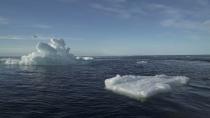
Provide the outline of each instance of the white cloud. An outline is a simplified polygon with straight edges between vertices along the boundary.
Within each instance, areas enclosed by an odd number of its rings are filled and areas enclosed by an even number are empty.
[[[56,1],[65,2],[75,2],[79,0],[58,0]]]
[[[148,10],[152,12],[152,13],[157,15],[158,14],[162,16],[163,18],[167,17],[174,18],[179,18],[187,15],[191,15],[192,13],[192,12],[185,9],[178,8],[173,6],[173,7],[168,5],[153,3],[151,4],[149,4],[146,6]]]
[[[207,20],[203,22],[203,25],[208,26],[206,27],[210,28],[210,20]]]
[[[118,0],[116,1],[108,2],[108,4],[104,4],[94,3],[90,4],[91,7],[98,10],[103,11],[107,13],[108,13],[119,16],[123,18],[130,18],[135,15],[138,14],[144,14],[144,12],[140,7],[136,8],[138,7],[126,7],[123,3],[127,1],[125,0]],[[112,0],[108,0],[106,1],[110,1]]]
[[[91,8],[92,7],[96,9],[110,13],[116,14],[125,18],[129,18],[130,17],[130,13],[123,9],[118,7],[105,6],[100,4],[94,3],[96,4],[91,4]]]
[[[164,5],[166,4],[155,3],[141,2],[137,2],[130,0],[103,0],[106,1],[101,3],[97,2],[92,2],[90,6],[93,8],[109,13],[120,16],[125,16],[128,18],[138,15],[139,16],[143,15],[147,15],[162,16],[163,18],[168,17],[179,18],[186,15],[190,15],[194,14],[194,11],[189,10],[181,8],[178,8],[174,6]]]
[[[86,40],[84,38],[72,37],[64,37],[50,36],[38,34],[33,34],[35,35],[0,35],[0,40],[22,40],[26,41],[25,40],[29,41],[34,40],[39,41],[48,40],[52,38],[57,38],[55,37],[60,38],[64,38],[65,40],[74,41],[82,41]]]
[[[209,3],[209,1],[207,0],[196,0],[197,3],[202,6],[207,6]]]
[[[51,38],[53,37],[38,35],[30,35],[32,36],[28,35],[29,36],[23,35],[1,35],[0,38],[0,40],[47,40]]]
[[[168,27],[181,28],[179,29],[189,30],[206,31],[210,32],[210,20],[198,21],[189,20],[179,19],[168,19],[163,21],[162,20],[161,25]]]
[[[36,24],[31,27],[35,28],[46,29],[52,28],[52,26],[44,24]]]
[[[9,20],[8,19],[1,16],[0,17],[0,24],[5,25],[5,24],[9,24]]]
[[[104,1],[116,3],[124,3],[128,1],[129,0],[104,0]]]
[[[206,6],[207,4],[206,0],[197,0],[199,1],[195,1],[197,6],[201,5],[204,7],[195,8],[197,9],[189,8],[184,8],[172,6],[161,4],[150,4],[148,8],[149,8],[154,11],[158,14],[162,16],[161,21],[160,19],[160,24],[165,27],[176,28],[177,28],[181,30],[195,31],[210,32],[210,17],[206,17],[210,15],[210,10],[208,6]],[[189,0],[188,2],[190,2]],[[198,4],[199,3],[201,4]]]
[[[8,35],[4,35],[6,36],[0,36],[0,40],[22,40],[22,38],[18,36]]]
[[[195,22],[194,20],[194,22],[189,20],[177,19],[168,19],[163,21],[160,23],[164,26],[169,27],[181,28],[186,29],[192,29],[199,28],[197,27],[201,24],[199,22]]]
[[[210,9],[208,0],[194,0],[193,2],[190,0],[188,0],[181,2],[185,5],[180,5],[180,6],[169,4],[165,4],[152,2],[136,2],[129,0],[103,0],[103,2],[91,2],[91,7],[100,11],[124,18],[130,18],[134,16],[141,18],[142,15],[145,15],[142,17],[149,17],[151,16],[157,18],[154,22],[160,23],[162,26],[170,28],[175,28],[186,31],[186,30],[190,31],[209,32],[210,32],[210,16],[209,18],[210,13]],[[186,7],[187,4],[192,4],[193,7]]]

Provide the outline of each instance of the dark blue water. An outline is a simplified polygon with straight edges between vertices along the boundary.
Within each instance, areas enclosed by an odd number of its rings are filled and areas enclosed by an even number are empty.
[[[0,117],[3,118],[116,118],[167,118],[206,118],[210,117],[210,56],[145,56],[141,57],[135,56],[137,57],[99,57],[90,62],[66,66],[24,66],[6,65],[0,64]],[[119,95],[113,93],[104,89],[104,80],[115,76],[116,74],[127,75],[150,75],[163,74],[176,76],[179,75],[191,78],[189,84],[176,91],[162,95],[158,95],[148,99],[143,102],[139,101]],[[136,61],[145,60],[149,63],[143,64],[136,64]]]

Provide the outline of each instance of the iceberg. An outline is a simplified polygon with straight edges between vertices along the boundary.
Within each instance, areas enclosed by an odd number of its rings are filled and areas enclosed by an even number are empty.
[[[5,60],[4,63],[7,64],[11,64],[28,65],[65,65],[72,64],[76,62],[76,59],[74,55],[70,53],[70,49],[68,46],[67,48],[63,39],[50,39],[49,43],[47,43],[39,42],[36,47],[36,50],[33,52],[27,55],[20,57],[22,58],[18,60],[16,59],[10,59],[10,58]]]
[[[65,46],[65,43],[63,39],[50,39],[50,41],[47,45],[47,43],[41,43],[43,42],[38,43],[36,47],[36,51],[31,53],[32,54],[25,55],[27,56],[22,56],[20,61],[19,64],[24,65],[65,65],[75,63],[75,57],[74,55],[70,53],[70,48]]]
[[[184,76],[169,76],[165,75],[147,76],[141,76],[127,75],[123,76],[117,75],[115,77],[108,79],[105,80],[105,88],[114,92],[120,94],[133,98],[140,100],[144,100],[146,98],[151,97],[157,94],[162,93],[168,92],[180,86],[187,84],[189,80],[189,78]]]

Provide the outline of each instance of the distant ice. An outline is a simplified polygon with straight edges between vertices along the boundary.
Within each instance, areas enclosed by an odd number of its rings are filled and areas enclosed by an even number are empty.
[[[85,60],[86,61],[95,59],[92,57],[81,57],[77,56],[76,59],[79,60]]]
[[[19,64],[20,59],[19,61],[19,59],[9,58],[2,58],[1,60],[0,58],[0,63],[7,64],[5,65],[9,65],[12,64],[10,65]]]
[[[122,76],[118,75],[114,77],[109,79],[106,79],[105,81],[105,85],[106,89],[110,90],[117,93],[130,97],[141,100],[155,95],[161,93],[167,92],[173,90],[173,89],[186,84],[189,80],[189,78],[184,76],[169,76],[165,75],[147,76],[140,76],[128,75]]]
[[[141,60],[143,61],[138,61],[135,63],[140,64],[147,64],[149,62],[145,61]]]
[[[12,65],[17,64],[19,63],[19,59],[18,59],[9,58],[5,60],[5,64],[14,64]]]

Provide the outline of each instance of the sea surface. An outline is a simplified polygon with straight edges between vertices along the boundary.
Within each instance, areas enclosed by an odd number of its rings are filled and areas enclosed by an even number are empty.
[[[34,66],[12,65],[0,64],[0,118],[210,118],[210,56],[206,55],[195,56],[189,55],[187,56],[183,55],[181,56],[147,56],[113,57],[95,57],[95,59],[90,61],[85,61],[77,64],[62,66]],[[173,76],[185,76],[190,78],[189,83],[180,89],[172,91],[171,92],[151,97],[142,102],[125,96],[119,95],[105,89],[104,80],[116,76],[116,74],[127,75],[152,76],[162,74]],[[7,57],[1,57],[1,59]]]

